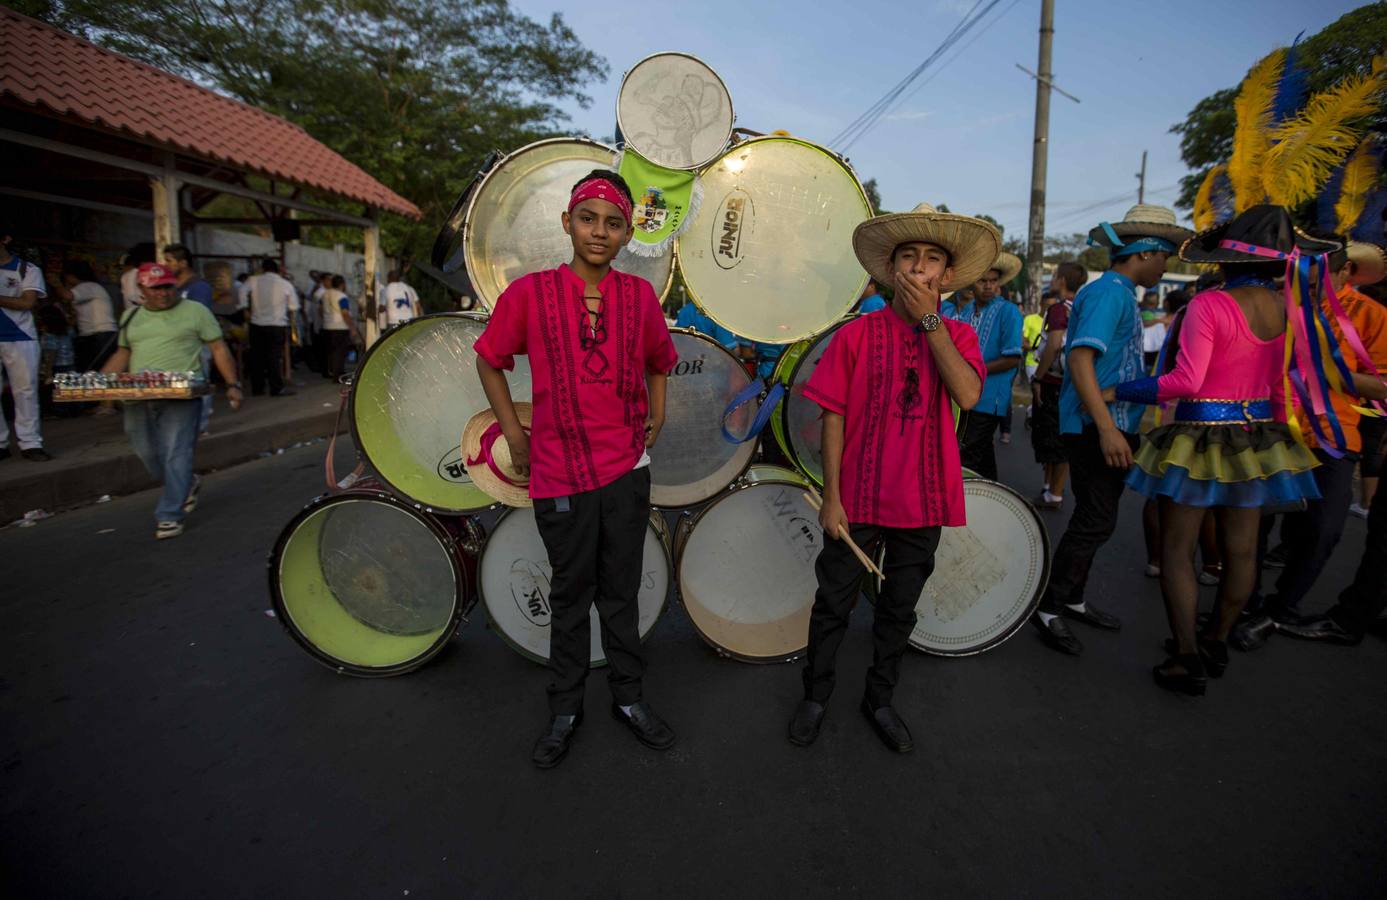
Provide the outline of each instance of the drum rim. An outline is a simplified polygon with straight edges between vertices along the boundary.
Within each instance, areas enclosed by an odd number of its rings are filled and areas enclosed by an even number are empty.
[[[392,327],[382,334],[362,355],[353,376],[348,398],[347,416],[353,442],[377,477],[398,499],[414,505],[417,510],[429,514],[438,513],[453,516],[471,515],[488,508],[496,502],[489,498],[478,506],[454,507],[423,504],[413,498],[387,477],[372,457],[359,431],[356,413],[358,387],[372,357],[386,343],[388,338],[427,320],[451,318],[461,318],[483,323],[489,319],[489,313],[480,311],[453,311],[423,315]]]
[[[797,470],[816,488],[822,490],[823,486],[822,478],[816,479],[809,473],[801,460],[792,440],[788,421],[789,407],[794,382],[809,354],[817,344],[819,339],[827,338],[831,340],[831,336],[839,329],[854,320],[861,317],[861,313],[851,313],[832,324],[817,334],[805,339],[809,344],[796,360],[788,373],[785,383],[785,393],[774,416],[780,420],[781,428],[785,436],[785,446],[781,448]]]
[[[505,645],[529,661],[546,666],[550,663],[547,657],[542,657],[523,647],[500,627],[492,613],[490,605],[484,593],[482,572],[485,558],[503,522],[522,508],[506,507],[493,525],[481,550],[477,555],[476,578],[476,596],[487,617],[488,630],[497,635]],[[671,576],[648,632],[644,635],[638,635],[641,645],[645,644],[668,609],[675,580],[673,564],[670,558],[672,539],[666,524],[664,533],[647,520],[647,533],[654,530]],[[606,667],[609,663],[605,656],[598,662],[589,661],[589,671]],[[652,510],[652,514],[648,519],[654,517],[656,511]]]
[[[478,181],[468,200],[460,228],[460,240],[463,246],[464,268],[481,304],[487,313],[492,312],[499,297],[488,298],[479,283],[472,275],[470,243],[475,207],[489,182],[509,163],[522,154],[546,145],[571,144],[592,146],[606,151],[612,155],[611,167],[615,168],[616,148],[591,138],[574,136],[557,136],[543,139],[529,143],[503,156]],[[672,287],[677,264],[677,249],[672,241],[670,248],[670,270],[663,287],[652,286],[655,290],[657,298],[662,302]]]
[[[701,506],[713,500],[736,484],[754,464],[756,441],[747,441],[742,444],[747,450],[745,463],[730,481],[706,497],[690,503],[668,506],[655,503],[653,497],[653,483],[651,505],[652,509],[664,511],[673,511]],[[690,327],[669,327],[670,334],[682,334],[703,340],[733,359],[742,372],[747,372],[737,357],[711,337]],[[748,373],[748,386],[754,381],[755,377]]]
[[[468,574],[459,561],[460,543],[439,524],[432,515],[415,508],[388,492],[373,490],[320,494],[297,512],[281,530],[267,558],[266,564],[272,607],[281,625],[294,641],[316,661],[338,673],[365,678],[388,677],[410,673],[431,661],[455,637],[480,598],[479,578],[474,578],[475,585],[469,583]],[[406,661],[382,667],[365,666],[341,660],[316,647],[294,623],[279,583],[284,551],[295,530],[312,516],[332,505],[363,500],[377,501],[398,508],[425,525],[448,552],[447,558],[454,575],[454,600],[453,609],[439,637],[422,653]],[[467,587],[476,587],[470,593],[470,603]]]
[[[727,136],[721,149],[708,159],[688,167],[666,167],[683,171],[699,172],[726,153],[734,133],[737,119],[735,103],[726,82],[710,64],[693,54],[682,51],[659,51],[648,55],[634,63],[623,75],[621,83],[618,88],[615,109],[618,129],[624,138],[627,132],[621,116],[621,97],[631,75],[643,64],[657,57],[670,56],[678,56],[690,59],[701,65],[716,79],[723,89],[723,94],[727,98],[731,115]],[[632,146],[629,140],[624,140],[624,147]]]
[[[680,600],[687,618],[700,638],[717,652],[740,662],[755,664],[770,664],[790,662],[802,657],[808,650],[808,634],[804,647],[786,654],[771,656],[752,656],[734,651],[717,643],[703,629],[695,617],[689,613],[689,604],[684,595],[681,573],[684,551],[697,526],[708,512],[721,502],[736,493],[763,485],[783,485],[804,490],[804,484],[780,479],[767,479],[762,481],[743,483],[736,483],[695,511],[690,510],[681,515],[679,525],[683,525],[686,516],[689,523],[680,550],[679,559],[675,566],[672,582],[679,591]],[[781,466],[775,466],[786,471],[793,471]]]
[[[818,151],[839,165],[849,174],[863,201],[870,219],[874,211],[860,179],[848,161],[828,148],[810,141],[792,136],[771,134],[752,137],[732,144],[699,171],[700,176],[732,152],[747,145],[772,141],[796,143]],[[739,333],[707,309],[694,288],[681,264],[680,269],[685,289],[698,308],[718,325],[735,334]],[[870,276],[863,270],[862,275],[850,304],[830,325],[838,323],[851,312]],[[826,327],[814,332],[801,335],[780,342],[766,341],[751,336],[747,339],[780,346],[789,346],[802,340],[808,340],[825,331]],[[693,235],[690,229],[674,239],[674,249],[677,254],[682,241]]]

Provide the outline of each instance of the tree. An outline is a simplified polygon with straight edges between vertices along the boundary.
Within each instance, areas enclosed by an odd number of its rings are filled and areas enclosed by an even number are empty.
[[[861,184],[868,199],[873,215],[882,215],[886,213],[882,206],[881,199],[876,178],[871,178]]]
[[[508,150],[553,133],[566,116],[554,103],[568,97],[585,106],[591,101],[582,88],[609,73],[605,60],[585,48],[557,13],[544,25],[513,11],[504,0],[56,0],[21,0],[22,9],[114,50],[171,71],[294,122],[422,209],[423,219],[419,224],[389,217],[382,223],[385,250],[410,258],[426,258],[434,235],[456,196],[471,179],[481,159],[493,148]]]
[[[1295,48],[1297,63],[1305,69],[1308,92],[1312,94],[1329,87],[1350,75],[1363,75],[1369,73],[1373,56],[1387,48],[1387,2],[1375,2],[1351,11],[1316,34],[1299,42]],[[1235,86],[1216,92],[1195,105],[1184,121],[1171,127],[1171,132],[1179,134],[1182,159],[1194,172],[1182,179],[1182,189],[1176,204],[1185,209],[1192,209],[1196,192],[1211,167],[1227,160],[1230,154],[1236,121],[1232,104],[1239,87]],[[1387,110],[1383,110],[1369,128],[1373,131],[1387,131]]]

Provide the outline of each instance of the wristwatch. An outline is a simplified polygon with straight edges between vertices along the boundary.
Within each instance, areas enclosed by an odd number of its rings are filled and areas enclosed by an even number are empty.
[[[919,328],[925,332],[932,332],[938,329],[942,323],[940,316],[936,313],[926,313],[921,319]]]

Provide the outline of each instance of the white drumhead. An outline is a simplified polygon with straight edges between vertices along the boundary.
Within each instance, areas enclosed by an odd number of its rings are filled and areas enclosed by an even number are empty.
[[[485,329],[486,317],[475,314],[439,314],[416,319],[387,333],[366,356],[353,381],[351,410],[354,438],[373,468],[389,486],[416,502],[436,510],[456,512],[479,510],[495,502],[472,484],[462,465],[460,438],[465,422],[489,405],[476,369],[475,343]],[[520,356],[506,378],[514,400],[531,401],[531,378],[528,357]]]
[[[676,242],[684,281],[701,309],[721,325],[744,338],[783,345],[815,335],[846,314],[861,293],[867,277],[854,255],[851,236],[856,226],[871,215],[870,205],[856,177],[837,156],[815,145],[790,138],[770,137],[750,140],[737,145],[701,174],[705,198],[696,216]]]
[[[724,439],[719,428],[725,408],[734,397],[751,383],[751,375],[737,358],[706,335],[675,330],[671,334],[679,360],[668,381],[665,422],[657,442],[651,450],[651,501],[654,506],[670,508],[699,504],[725,489],[745,470],[755,452],[756,441],[734,444]],[[728,418],[728,429],[738,435],[746,433],[754,417],[754,404],[746,404]]]
[[[552,139],[529,145],[506,157],[487,174],[471,198],[463,226],[464,256],[467,271],[483,305],[489,310],[509,284],[527,273],[554,268],[573,259],[572,243],[560,225],[575,183],[595,168],[612,168],[615,151],[604,145],[584,139]],[[657,257],[641,257],[624,248],[613,264],[614,268],[650,281],[658,297],[663,297],[671,282],[674,262],[672,251]]]
[[[701,168],[721,153],[730,139],[735,118],[730,94],[719,76],[701,60],[683,53],[668,52],[652,55],[636,64],[623,79],[617,102],[618,126],[626,143],[648,160],[667,168],[684,169]]]
[[[550,636],[549,626],[551,610],[549,600],[552,570],[531,508],[510,509],[497,523],[482,553],[478,580],[490,623],[506,642],[523,655],[540,662],[548,661]],[[652,523],[647,529],[643,551],[643,573],[638,597],[639,617],[638,630],[642,640],[650,632],[664,608],[671,576],[667,550],[659,529]],[[591,610],[591,665],[605,665],[596,607]]]
[[[803,495],[803,484],[761,481],[742,486],[717,499],[698,516],[682,547],[679,564],[679,585],[683,603],[696,628],[708,642],[743,660],[760,661],[783,659],[799,654],[807,645],[809,620],[816,588],[814,564],[823,542],[817,515]]]

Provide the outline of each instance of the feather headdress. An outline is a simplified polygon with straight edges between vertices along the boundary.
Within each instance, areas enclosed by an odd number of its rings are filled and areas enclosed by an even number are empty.
[[[1209,170],[1199,188],[1195,197],[1192,216],[1196,232],[1203,232],[1223,222],[1215,203],[1217,189],[1221,182],[1227,183],[1227,164],[1220,164]]]
[[[1307,72],[1300,63],[1297,51],[1299,41],[1305,32],[1300,32],[1286,53],[1274,101],[1272,115],[1272,124],[1280,124],[1296,114],[1305,100],[1307,89]]]
[[[1263,168],[1270,140],[1269,134],[1277,91],[1286,55],[1286,49],[1278,49],[1257,63],[1245,78],[1234,102],[1236,122],[1231,156],[1226,170],[1234,195],[1235,213],[1240,214],[1248,208],[1264,201],[1266,193],[1263,183]]]
[[[1366,208],[1368,196],[1377,185],[1380,176],[1381,150],[1374,136],[1370,136],[1362,141],[1342,167],[1339,183],[1338,198],[1334,205],[1335,225],[1334,234],[1349,234],[1354,231]]]

